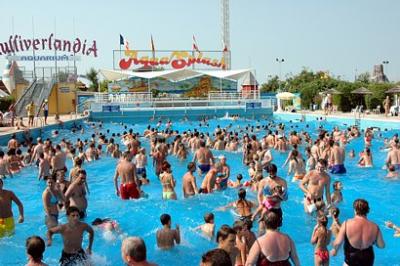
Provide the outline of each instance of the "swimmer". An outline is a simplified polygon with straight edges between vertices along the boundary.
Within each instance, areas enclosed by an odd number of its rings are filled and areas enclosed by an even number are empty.
[[[50,176],[50,164],[48,160],[45,157],[44,153],[40,153],[39,156],[39,169],[38,180],[44,179],[45,177]]]
[[[174,189],[176,185],[176,182],[172,174],[171,165],[166,161],[165,160],[162,166],[162,171],[160,174],[160,179],[162,186],[162,198],[165,200],[170,199],[175,200],[178,198]]]
[[[46,264],[42,261],[43,257],[43,254],[45,250],[45,243],[43,239],[41,237],[37,236],[31,236],[26,239],[26,245],[25,243],[26,248],[26,252],[28,256],[28,264],[24,265],[26,266],[49,266]]]
[[[70,265],[74,263],[79,265],[84,264],[87,260],[87,254],[92,254],[92,246],[94,238],[94,232],[91,226],[83,222],[79,221],[80,214],[80,210],[75,207],[69,207],[66,212],[68,220],[66,224],[59,225],[48,230],[47,233],[47,246],[52,246],[52,238],[53,234],[61,234],[63,241],[64,245],[61,256],[60,261],[60,266],[66,266]],[[89,234],[89,242],[88,247],[85,252],[82,247],[83,235],[85,231]]]
[[[349,158],[355,158],[355,153],[354,149],[351,149],[348,154]]]
[[[205,224],[203,224],[195,228],[194,230],[201,230],[203,234],[213,240],[215,231],[214,214],[212,213],[206,213],[204,216],[204,220]]]
[[[253,215],[252,215],[251,219],[253,222],[259,213],[260,217],[264,217],[265,213],[274,207],[285,198],[284,197],[285,192],[283,191],[283,187],[279,185],[278,185],[271,189],[271,195],[268,195],[264,196],[264,198],[263,202],[259,206]]]
[[[340,212],[339,208],[335,207],[331,207],[329,211],[333,220],[330,229],[335,238],[338,234],[340,230],[341,224],[339,220],[339,216]]]
[[[317,245],[315,246],[314,265],[317,266],[329,266],[329,252],[327,248],[330,242],[331,236],[331,232],[327,227],[328,221],[327,217],[325,215],[318,217],[317,222],[318,220],[318,222],[313,231],[311,239],[311,243]]]
[[[234,201],[223,207],[217,209],[223,211],[229,208],[235,208],[235,211],[239,217],[240,220],[251,219],[252,215],[252,209],[255,205],[254,203],[246,199],[246,191],[243,187],[238,190],[238,200]]]
[[[373,165],[372,155],[370,151],[370,148],[366,147],[363,152],[360,153],[360,158],[358,162],[358,165],[361,167],[372,167]]]
[[[23,205],[16,195],[11,191],[3,189],[4,181],[0,178],[0,238],[14,234],[14,221],[12,209],[12,202],[16,203],[18,207],[19,213],[19,217],[18,222],[23,224],[24,220],[24,210]]]
[[[199,174],[200,175],[207,174],[211,167],[214,163],[214,157],[212,153],[206,146],[206,145],[205,141],[201,140],[199,144],[200,148],[195,152],[194,157],[192,161],[196,163],[196,161],[198,162]]]
[[[112,220],[109,218],[102,219],[100,218],[96,218],[96,219],[92,221],[92,225],[95,226],[105,232],[115,232],[119,234],[122,234],[122,232],[120,228],[118,223],[114,220]]]
[[[390,221],[386,221],[385,224],[388,228],[390,228],[394,230],[394,237],[400,237],[400,228],[394,224]]]
[[[238,174],[236,178],[238,180],[234,181],[228,180],[228,186],[232,188],[238,188],[243,186],[243,184],[241,184],[241,181],[243,178],[242,174]]]
[[[45,212],[45,223],[48,229],[49,229],[58,225],[58,219],[59,213],[58,206],[59,202],[65,202],[64,195],[57,185],[56,181],[56,177],[52,177],[47,177],[47,186],[46,188],[42,194],[42,199]]]
[[[133,199],[138,199],[140,196],[138,189],[136,173],[136,168],[134,164],[130,160],[130,152],[126,150],[123,154],[122,158],[117,165],[114,177],[114,183],[115,187],[116,195],[122,197],[120,198],[124,200]],[[118,179],[121,175],[121,183],[118,188]]]
[[[338,142],[335,142],[332,148],[330,156],[329,161],[332,162],[332,167],[330,172],[333,174],[344,174],[346,173],[346,169],[344,165],[345,157],[345,149],[342,147],[340,147]]]
[[[158,230],[156,233],[157,244],[158,248],[163,249],[169,249],[175,246],[175,244],[180,244],[181,239],[180,234],[180,230],[179,225],[176,225],[176,229],[171,229],[171,216],[168,214],[162,214],[160,217],[161,224],[163,225],[163,228]]]
[[[341,182],[340,181],[336,181],[332,183],[333,193],[331,195],[331,200],[333,204],[337,204],[343,201],[343,196],[341,191],[343,188],[343,186]]]
[[[0,179],[5,178],[8,176],[13,177],[13,176],[9,168],[9,164],[7,159],[4,158],[5,155],[3,151],[0,150]]]
[[[294,174],[293,179],[293,181],[300,180],[304,177],[306,173],[305,166],[303,159],[298,157],[299,152],[296,150],[292,150],[290,157],[288,173],[288,175]]]
[[[399,178],[399,174],[396,170],[395,166],[394,165],[390,165],[387,169],[388,169],[388,174],[387,172],[386,178],[391,179],[395,179]]]
[[[187,164],[187,170],[188,170],[185,174],[182,179],[182,185],[184,198],[189,198],[187,197],[193,196],[198,193],[198,191],[196,182],[196,178],[194,175],[195,170],[196,172],[196,167],[195,163],[191,162]]]
[[[220,163],[219,162],[217,163],[211,167],[211,170],[209,170],[204,178],[200,188],[199,191],[199,193],[208,194],[208,193],[212,193],[215,187],[216,179],[217,179],[217,175],[222,169],[222,167]]]

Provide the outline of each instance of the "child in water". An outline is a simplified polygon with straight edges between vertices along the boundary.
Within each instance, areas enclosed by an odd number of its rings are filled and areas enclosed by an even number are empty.
[[[103,237],[107,240],[112,241],[116,240],[116,235],[113,233],[115,233],[121,237],[123,237],[122,238],[126,236],[122,231],[119,226],[119,224],[114,220],[109,219],[111,218],[100,219],[102,218],[96,218],[92,223],[92,225],[96,227],[94,228],[99,228],[103,233]]]
[[[201,230],[203,234],[211,239],[214,237],[215,228],[214,219],[214,214],[212,213],[206,213],[204,216],[204,218],[205,224],[203,224],[195,228],[194,230]]]
[[[241,187],[244,185],[240,183],[242,182],[241,181],[243,178],[242,174],[238,174],[236,178],[237,178],[237,181],[233,182],[235,181],[228,180],[228,186],[232,188],[236,188]]]
[[[315,227],[311,238],[311,242],[312,244],[316,244],[315,248],[314,263],[317,266],[328,266],[329,264],[329,253],[327,247],[329,245],[331,236],[331,231],[327,229],[327,225],[328,221],[327,217],[324,215],[319,217],[317,221],[317,225]]]
[[[256,218],[259,213],[261,217],[264,217],[265,213],[270,209],[274,207],[279,201],[283,200],[284,196],[284,190],[282,186],[278,185],[272,189],[272,195],[265,197],[264,201],[260,205],[251,218],[254,222],[255,216]]]
[[[330,213],[333,219],[333,221],[331,225],[330,229],[335,238],[338,234],[340,230],[341,224],[339,220],[339,217],[340,211],[337,207],[333,207],[330,209]]]
[[[343,201],[343,196],[341,191],[343,188],[343,186],[341,182],[339,181],[335,181],[332,186],[333,186],[333,192],[331,196],[331,200],[333,204],[337,204]]]

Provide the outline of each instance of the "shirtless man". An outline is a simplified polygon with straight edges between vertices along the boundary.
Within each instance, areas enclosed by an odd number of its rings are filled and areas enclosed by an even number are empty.
[[[4,180],[0,179],[0,225],[1,223],[0,230],[0,238],[14,234],[14,228],[15,228],[13,215],[12,210],[12,200],[17,204],[20,216],[18,222],[23,224],[24,218],[24,211],[22,203],[12,191],[6,190],[3,189],[3,181]]]
[[[342,147],[340,147],[338,142],[335,142],[331,151],[330,158],[329,160],[332,162],[331,174],[342,174],[346,173],[346,168],[344,167],[345,153],[345,149]]]
[[[157,146],[156,151],[152,153],[153,161],[153,165],[156,171],[156,176],[159,176],[161,172],[162,168],[162,166],[165,160],[166,160],[166,156],[162,150],[161,146]]]
[[[137,176],[143,176],[143,174],[146,175],[146,170],[147,160],[145,148],[141,148],[138,154],[136,154],[135,159],[136,172]]]
[[[4,155],[5,155],[3,151],[0,151],[0,179],[5,178],[9,175],[10,177],[14,177],[13,176],[9,168],[9,163],[7,159],[4,159]]]
[[[14,150],[18,149],[19,144],[18,143],[17,138],[16,140],[16,136],[14,133],[11,137],[11,138],[8,143],[7,148],[8,146],[8,150],[12,149],[16,149]]]
[[[92,250],[92,246],[94,237],[94,232],[92,228],[87,224],[79,221],[80,214],[80,210],[75,207],[69,207],[66,212],[68,220],[66,224],[59,225],[48,230],[47,233],[47,245],[50,246],[52,245],[52,235],[58,233],[62,235],[64,247],[63,246],[62,254],[60,260],[60,266],[85,265],[87,258],[86,254],[91,254]],[[89,235],[89,242],[88,247],[85,252],[82,248],[83,233],[86,231]]]
[[[400,151],[398,148],[399,144],[397,139],[397,141],[391,144],[391,150],[388,152],[386,160],[386,166],[389,167],[390,165],[394,165],[396,169],[396,170],[400,170]]]
[[[211,171],[210,169],[204,178],[200,188],[199,193],[203,193],[205,194],[212,193],[214,189],[217,177],[217,174],[222,171],[222,167],[220,163],[216,163],[216,164],[212,166]]]
[[[32,155],[30,163],[35,162],[37,162],[39,159],[39,155],[42,153],[44,153],[44,145],[42,140],[39,136],[39,138],[37,138],[37,144],[34,148],[33,151],[33,155]]]
[[[66,155],[62,150],[60,145],[56,145],[56,152],[53,158],[52,159],[51,163],[53,171],[54,172],[56,172],[60,170],[65,170],[66,166],[65,164],[66,162]]]
[[[67,190],[65,194],[65,197],[66,201],[70,200],[70,206],[73,206],[77,208],[80,212],[80,217],[81,219],[85,217],[86,215],[86,211],[88,203],[86,197],[86,185],[85,187],[86,179],[86,171],[81,169],[78,173],[78,177],[76,178],[74,182],[71,183]]]
[[[214,158],[212,153],[206,146],[205,140],[201,140],[200,143],[200,148],[195,152],[193,160],[194,163],[198,162],[199,174],[201,175],[206,174],[214,163]]]
[[[120,196],[122,200],[133,199],[139,199],[140,195],[137,184],[136,169],[135,165],[129,160],[130,155],[130,151],[124,151],[122,158],[117,166],[114,178],[114,183],[117,196]],[[121,175],[121,183],[118,189],[118,179]]]
[[[180,230],[179,225],[176,225],[176,229],[171,229],[171,216],[168,214],[162,214],[160,218],[161,223],[163,226],[163,228],[158,230],[156,234],[157,242],[157,246],[162,249],[168,249],[172,248],[176,244],[180,244]]]
[[[305,175],[300,184],[300,188],[305,194],[304,204],[304,208],[305,212],[310,214],[316,210],[315,205],[318,201],[323,201],[324,190],[325,190],[326,198],[329,207],[331,203],[330,186],[330,177],[325,171],[327,164],[326,160],[322,159],[319,159],[316,166],[316,169],[311,171]]]
[[[185,198],[187,198],[196,194],[197,194],[198,191],[196,183],[196,179],[194,175],[195,170],[196,172],[196,167],[195,163],[191,162],[187,165],[188,172],[186,172],[182,179],[183,179],[182,184],[183,182],[183,194]]]
[[[137,237],[128,237],[123,240],[121,248],[121,254],[123,259],[127,266],[158,266],[155,264],[151,263],[147,261],[147,255],[145,242],[141,238]]]

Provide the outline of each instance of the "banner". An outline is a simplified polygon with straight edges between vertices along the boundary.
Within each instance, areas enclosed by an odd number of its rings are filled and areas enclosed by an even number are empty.
[[[223,53],[222,51],[203,51],[199,53],[192,51],[154,51],[154,56],[152,50],[128,50],[122,51],[118,50],[114,50],[114,69],[123,70],[131,70],[144,71],[152,70],[153,68],[160,69],[180,69],[192,67],[198,69],[202,68],[209,69],[215,68],[222,69],[226,69]],[[221,57],[219,58],[215,58],[215,54]],[[209,56],[213,54],[213,57]]]

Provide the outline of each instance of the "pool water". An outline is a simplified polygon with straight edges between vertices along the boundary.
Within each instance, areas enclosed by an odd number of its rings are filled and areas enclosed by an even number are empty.
[[[87,217],[85,221],[89,223],[98,217],[102,218],[109,217],[118,221],[123,231],[130,236],[139,236],[145,239],[147,248],[148,260],[163,265],[198,265],[202,254],[216,247],[216,243],[208,240],[191,229],[203,223],[203,214],[212,211],[215,215],[216,231],[223,224],[233,225],[234,215],[231,211],[216,211],[217,207],[223,206],[237,199],[237,190],[229,189],[209,195],[201,195],[188,199],[183,199],[181,178],[186,171],[186,165],[193,158],[191,153],[186,161],[180,161],[171,155],[167,158],[173,167],[173,174],[177,182],[176,190],[179,201],[162,201],[161,196],[162,188],[154,173],[150,157],[147,171],[151,184],[142,188],[150,197],[132,201],[122,201],[115,194],[113,178],[117,160],[103,156],[100,161],[85,163],[84,167],[88,173],[88,182],[90,191]],[[383,145],[383,139],[373,139],[373,152],[374,168],[361,169],[356,166],[357,159],[346,158],[347,175],[332,176],[332,180],[342,180],[344,187],[344,201],[339,207],[341,212],[340,219],[342,221],[353,216],[352,204],[353,200],[360,197],[368,200],[371,208],[369,218],[380,225],[387,247],[382,250],[375,249],[376,254],[375,265],[400,265],[400,239],[393,238],[393,231],[384,227],[384,221],[391,220],[395,223],[400,223],[400,217],[397,212],[399,199],[400,181],[390,181],[383,179],[387,172],[381,169],[387,154],[378,149]],[[25,210],[25,223],[16,225],[16,233],[11,237],[0,239],[0,265],[26,265],[25,239],[34,234],[45,237],[44,213],[41,196],[46,184],[37,180],[37,168],[30,166],[12,179],[6,179],[4,189],[12,189],[23,203]],[[304,214],[302,202],[303,194],[296,183],[291,183],[291,177],[287,177],[287,170],[281,167],[287,155],[273,151],[274,162],[278,167],[278,174],[288,180],[289,200],[283,204],[284,219],[282,231],[287,233],[294,239],[302,265],[313,265],[313,247],[310,242],[311,233],[316,219]],[[94,265],[124,265],[120,254],[121,238],[113,239],[99,231],[95,231],[92,261]],[[163,213],[169,213],[172,217],[172,225],[180,224],[182,244],[168,251],[162,251],[156,248],[156,230],[161,227],[159,216]],[[224,127],[232,123],[232,130],[237,130],[238,126],[266,124],[268,122],[220,120],[209,120],[209,127],[199,128],[198,122],[174,122],[173,129],[181,132],[189,128],[196,128],[202,131],[213,132],[217,125]],[[241,162],[242,154],[238,153],[214,151],[214,155],[224,154],[231,169],[231,179],[241,172],[248,181],[248,172]],[[49,265],[57,265],[62,249],[62,240],[60,235],[54,235],[52,247],[47,247],[44,258]],[[89,139],[94,130],[84,123],[85,133],[72,135],[69,130],[61,130],[60,136],[53,140],[58,141],[65,137],[75,141],[77,137]],[[363,148],[363,139],[359,138],[347,146],[346,150],[355,149],[357,155]],[[115,133],[124,131],[123,125],[107,123],[103,127],[103,132],[107,129]],[[284,121],[289,130],[291,126],[298,131],[304,129],[305,123]],[[143,132],[147,124],[133,125],[127,121],[128,129],[133,128],[135,132]],[[309,122],[309,131],[315,139],[317,133],[315,129],[320,125],[317,121]],[[331,265],[343,265],[343,251],[336,257],[331,259]],[[141,139],[146,150],[149,151],[149,140]],[[324,127],[330,129],[336,124],[324,122]],[[394,131],[382,132],[383,137],[392,135]],[[61,214],[60,223],[66,222],[65,214]],[[12,210],[16,219],[18,212],[15,205]],[[255,201],[255,195],[249,192],[248,198]],[[264,136],[264,131],[255,132],[259,137]],[[87,239],[85,235],[83,248],[87,247]],[[46,132],[44,137],[50,137],[50,132]],[[198,187],[202,180],[197,179]],[[68,169],[72,163],[68,160]],[[253,229],[257,230],[256,223]]]

